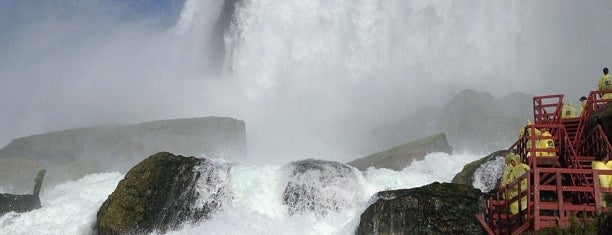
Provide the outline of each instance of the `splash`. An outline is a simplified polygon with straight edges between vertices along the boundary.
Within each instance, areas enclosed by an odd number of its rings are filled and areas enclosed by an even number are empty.
[[[97,210],[115,188],[117,184],[124,176],[118,173],[102,173],[88,175],[76,181],[70,181],[62,183],[51,189],[41,193],[41,198],[42,208],[28,212],[22,213],[16,213],[12,212],[0,217],[0,233],[7,234],[93,234],[92,228],[95,222]]]
[[[502,173],[506,166],[504,158],[500,156],[498,156],[483,163],[480,167],[475,170],[474,175],[473,187],[480,189],[483,192],[489,192],[498,186],[499,179],[501,178]]]
[[[459,172],[465,163],[476,159],[477,155],[465,154],[450,155],[442,153],[428,154],[422,161],[417,161],[402,171],[371,168],[364,172],[360,172],[341,163],[330,163],[341,167],[328,169],[315,174],[316,178],[323,176],[334,180],[323,182],[298,177],[292,180],[289,176],[295,168],[291,164],[247,165],[241,163],[221,164],[227,167],[232,166],[228,172],[226,168],[200,169],[203,179],[207,179],[212,175],[219,176],[206,181],[199,189],[202,203],[210,203],[209,193],[224,187],[225,198],[213,198],[216,203],[223,203],[222,208],[211,214],[210,218],[197,222],[184,224],[181,229],[167,232],[170,234],[353,234],[359,222],[360,213],[369,205],[372,195],[379,191],[384,190],[419,187],[436,181],[449,182]],[[9,213],[0,217],[0,232],[10,234],[92,234],[98,209],[124,176],[118,173],[89,174],[78,181],[65,182],[41,193],[42,208],[24,213]],[[317,198],[322,205],[333,205],[328,202],[347,202],[338,206],[322,207],[312,211],[304,211],[290,215],[288,206],[282,198],[289,182],[303,182],[314,188],[321,197]],[[340,185],[335,190],[330,182],[338,182],[347,185]]]

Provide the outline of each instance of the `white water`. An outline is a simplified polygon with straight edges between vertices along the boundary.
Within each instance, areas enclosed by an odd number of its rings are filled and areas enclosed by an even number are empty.
[[[144,83],[154,96],[143,94],[144,100],[119,99],[131,103],[118,111],[112,98],[105,109],[87,112],[79,105],[80,112],[61,112],[98,116],[107,113],[120,114],[131,118],[142,117],[132,111],[147,107],[161,107],[144,112],[145,117],[169,115],[168,111],[179,116],[226,115],[245,120],[248,125],[250,149],[259,154],[272,152],[288,159],[295,157],[282,154],[291,152],[299,156],[327,156],[338,151],[323,148],[353,149],[349,144],[356,129],[387,122],[408,114],[411,109],[433,100],[442,102],[459,89],[470,88],[499,91],[499,87],[490,88],[491,84],[501,85],[508,91],[522,90],[520,84],[531,84],[536,88],[542,81],[533,79],[548,74],[533,68],[532,43],[540,34],[532,35],[524,27],[540,22],[529,18],[549,10],[546,6],[534,6],[531,2],[453,1],[334,1],[322,0],[302,1],[252,0],[239,7],[232,30],[225,35],[226,49],[222,78],[209,78],[201,74],[213,27],[221,5],[217,0],[188,0],[176,27],[164,36],[133,43],[122,36],[109,41],[129,45],[128,56],[122,56],[113,43],[95,41],[93,45],[116,50],[94,50],[85,54],[93,60],[81,67],[79,63],[68,63],[61,72],[86,70],[85,72],[66,75],[59,73],[67,85],[55,94],[67,94],[71,101],[82,95],[74,92],[74,85],[102,80],[102,86],[116,90],[118,81],[126,87],[121,93],[130,94],[130,83],[142,92]],[[467,163],[480,156],[466,154],[431,154],[401,172],[369,169],[359,176],[359,183],[351,195],[329,195],[356,199],[347,209],[322,216],[307,213],[289,216],[282,200],[285,173],[282,165],[256,165],[236,164],[228,176],[234,200],[224,210],[205,222],[190,224],[170,234],[352,234],[358,223],[360,213],[367,207],[372,195],[381,190],[418,187],[435,181],[448,182]],[[77,181],[64,183],[41,193],[43,208],[25,213],[10,213],[0,217],[0,234],[90,234],[99,207],[123,176],[118,173],[91,174]],[[82,100],[86,107],[99,107],[101,95],[91,94],[96,100]],[[159,93],[166,93],[169,86],[182,94],[156,99]],[[19,122],[21,126],[39,125],[41,119],[30,122]],[[491,184],[482,181],[474,186],[482,189]],[[109,63],[123,57],[130,59],[119,63]],[[85,82],[68,80],[80,77],[88,78]],[[205,80],[194,84],[187,81],[194,78]],[[483,174],[495,175],[500,172],[484,170]],[[293,151],[274,151],[283,147]],[[114,71],[109,76],[101,71]]]
[[[431,153],[422,161],[417,161],[401,171],[367,169],[363,174],[359,173],[357,183],[352,192],[332,191],[334,195],[325,195],[329,197],[354,198],[354,202],[347,209],[336,212],[330,212],[324,216],[307,213],[297,214],[290,217],[287,213],[287,208],[282,202],[282,196],[286,181],[286,169],[283,168],[284,164],[268,165],[234,165],[228,176],[229,186],[233,200],[223,211],[217,213],[209,220],[194,224],[185,224],[181,230],[168,232],[168,234],[353,234],[359,222],[359,216],[368,205],[374,194],[378,191],[418,187],[434,182],[449,182],[464,165],[480,157],[469,154],[460,154],[450,155],[443,153]],[[66,182],[41,193],[42,208],[26,213],[8,213],[0,218],[0,234],[57,234],[70,235],[91,234],[98,208],[114,189],[123,176],[118,173],[90,174],[77,181]]]
[[[41,200],[42,208],[28,212],[22,213],[18,213],[10,212],[0,217],[0,234],[79,234],[91,234],[95,220],[97,211],[102,204],[114,189],[123,176],[118,173],[104,173],[100,174],[90,174],[77,181],[65,182],[49,190],[41,192]]]

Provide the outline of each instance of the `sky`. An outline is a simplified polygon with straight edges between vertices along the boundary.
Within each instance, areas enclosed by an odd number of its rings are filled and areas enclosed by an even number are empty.
[[[533,95],[565,93],[568,100],[576,100],[595,88],[603,67],[612,67],[612,30],[612,1],[406,1],[400,0],[326,1],[322,0],[302,1],[246,0],[237,6],[231,22],[221,31],[217,30],[224,3],[218,0],[186,1],[56,0],[8,0],[0,2],[0,140],[2,147],[15,138],[57,130],[105,124],[130,124],[161,119],[212,116],[226,116],[246,121],[249,149],[263,157],[345,157],[358,155],[353,149],[371,128],[404,119],[426,105],[443,105],[463,89],[469,88],[490,93],[497,97],[517,92]]]

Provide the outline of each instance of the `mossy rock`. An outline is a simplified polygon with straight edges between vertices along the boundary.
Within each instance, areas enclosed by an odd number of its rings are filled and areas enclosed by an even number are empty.
[[[151,156],[133,167],[119,183],[116,189],[103,204],[97,214],[96,230],[98,234],[146,234],[156,231],[162,233],[169,229],[177,228],[186,221],[194,222],[206,217],[213,211],[220,207],[221,203],[205,203],[199,207],[195,205],[200,195],[198,181],[202,178],[207,184],[212,176],[202,175],[197,167],[203,167],[211,169],[218,169],[214,163],[207,159],[191,157],[176,156],[167,152],[162,152]],[[217,192],[210,192],[214,196]]]
[[[469,186],[458,184],[436,182],[419,188],[386,191],[380,192],[373,197],[377,200],[361,214],[360,221],[356,234],[386,234],[391,235],[398,234],[482,234],[483,232],[474,215],[482,212],[482,195],[480,191]]]

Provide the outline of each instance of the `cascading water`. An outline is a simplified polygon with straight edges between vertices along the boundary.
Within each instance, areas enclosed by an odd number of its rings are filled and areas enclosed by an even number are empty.
[[[404,170],[398,171],[371,168],[364,172],[348,168],[340,163],[330,162],[313,172],[295,175],[296,164],[252,165],[232,164],[231,170],[217,169],[201,169],[202,179],[209,179],[201,189],[201,203],[214,203],[222,206],[210,214],[208,218],[195,223],[186,223],[178,231],[168,231],[168,234],[352,234],[358,225],[360,213],[371,203],[371,196],[379,191],[422,186],[435,181],[448,182],[464,165],[479,157],[468,154],[449,155],[444,153],[433,153],[426,156],[424,160],[414,162]],[[91,174],[77,181],[66,182],[41,193],[42,208],[26,213],[9,213],[0,217],[0,234],[91,234],[97,211],[102,203],[114,189],[123,176],[118,173]],[[290,213],[289,203],[284,198],[291,182],[306,186],[318,195],[302,202],[313,205],[324,205],[315,207],[311,210],[307,207],[296,213]],[[219,192],[215,189],[223,188],[224,192],[219,194],[214,198],[209,197],[211,191]],[[303,160],[310,163],[315,160]],[[312,177],[325,180],[318,181]]]
[[[145,44],[143,51],[129,47],[129,61],[144,61],[144,71],[124,69],[116,73],[136,74],[140,80],[131,81],[139,88],[163,74],[169,83],[153,84],[148,88],[165,87],[193,88],[184,80],[207,77],[201,84],[203,96],[188,95],[186,100],[202,102],[214,114],[244,117],[251,133],[260,134],[249,139],[249,149],[267,159],[265,154],[280,148],[291,149],[296,156],[331,156],[340,159],[348,157],[324,148],[330,145],[335,149],[354,149],[355,134],[374,123],[384,123],[398,118],[398,107],[408,110],[430,100],[442,101],[457,89],[486,87],[490,77],[506,74],[518,75],[512,68],[531,61],[522,59],[522,13],[526,12],[519,3],[476,1],[467,3],[458,1],[393,1],[367,0],[357,1],[225,0],[237,3],[236,8],[227,8],[222,0],[187,0],[176,27]],[[399,172],[382,169],[369,169],[364,172],[352,171],[340,174],[348,179],[344,181],[335,176],[328,182],[343,182],[343,188],[334,190],[313,180],[311,176],[326,172],[308,174],[306,178],[289,178],[293,169],[286,164],[268,165],[234,164],[226,177],[211,180],[223,184],[223,193],[217,198],[206,197],[204,192],[198,204],[214,203],[222,205],[208,219],[191,224],[168,234],[352,234],[358,223],[360,213],[367,207],[372,195],[382,190],[418,187],[435,181],[448,182],[467,163],[478,157],[467,154],[448,155],[435,152]],[[65,182],[41,193],[42,208],[21,214],[9,213],[0,217],[0,234],[91,234],[97,210],[123,176],[118,173],[91,174],[77,181]],[[301,201],[286,195],[288,182],[316,189],[319,194],[310,201]],[[515,76],[505,84],[510,88],[533,76]],[[102,60],[102,68],[113,72],[119,65]],[[287,201],[303,205],[302,209],[291,214]],[[475,188],[488,188],[490,184],[475,182]],[[218,21],[228,14],[232,16],[228,23]],[[84,74],[96,79],[96,69]],[[176,103],[160,103],[162,107],[173,107]],[[84,68],[101,68],[93,62]],[[314,211],[305,210],[318,203],[325,206],[316,206]],[[214,191],[219,184],[201,190]],[[114,62],[117,56],[110,52],[108,57]],[[342,142],[336,133],[344,133]],[[487,175],[500,174],[495,169]],[[218,69],[220,74],[209,72]]]
[[[304,1],[248,0],[204,1],[188,0],[175,27],[171,31],[171,37],[177,37],[177,45],[167,49],[183,64],[177,66],[200,73],[211,63],[220,64],[219,78],[210,78],[201,74],[188,74],[193,77],[206,77],[214,83],[206,85],[206,92],[216,93],[211,87],[219,86],[225,101],[207,105],[244,120],[251,126],[250,139],[259,141],[248,149],[255,154],[278,154],[270,152],[282,146],[298,156],[353,156],[376,151],[363,146],[363,137],[373,125],[392,122],[409,115],[404,111],[419,108],[424,104],[448,100],[455,92],[467,88],[480,89],[490,85],[490,77],[516,73],[508,65],[520,64],[523,18],[520,4],[501,4],[478,0],[472,4],[441,1],[326,1],[322,0]],[[318,153],[302,146],[317,146]],[[232,103],[231,107],[215,107],[220,104]],[[289,133],[302,138],[286,138]],[[342,133],[343,141],[339,142],[337,133]]]

